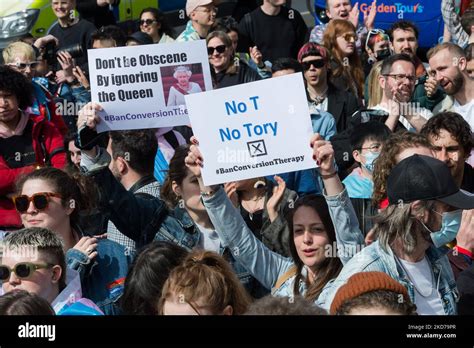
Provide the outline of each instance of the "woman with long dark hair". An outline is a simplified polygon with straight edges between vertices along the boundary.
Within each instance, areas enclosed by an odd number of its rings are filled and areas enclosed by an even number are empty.
[[[286,258],[271,251],[253,235],[240,215],[235,209],[222,188],[205,186],[201,177],[202,156],[197,145],[192,145],[186,160],[187,167],[198,178],[204,204],[220,238],[234,251],[235,258],[245,266],[265,287],[273,289],[272,293],[277,296],[288,296],[293,297],[300,294],[315,302],[324,286],[338,275],[342,267],[342,262],[351,258],[352,254],[346,247],[362,244],[362,238],[358,237],[346,244],[351,231],[358,229],[358,221],[347,194],[338,177],[334,165],[334,152],[330,143],[318,135],[313,138],[314,158],[320,163],[320,171],[328,196],[324,197],[311,195],[298,200],[288,219],[290,230],[289,242],[291,258]],[[335,239],[341,242],[339,247]]]
[[[142,10],[140,14],[140,18],[139,22],[140,26],[140,31],[146,33],[152,38],[154,43],[167,43],[174,42],[173,36],[173,32],[171,28],[167,23],[164,16],[163,12],[155,8],[150,7]]]

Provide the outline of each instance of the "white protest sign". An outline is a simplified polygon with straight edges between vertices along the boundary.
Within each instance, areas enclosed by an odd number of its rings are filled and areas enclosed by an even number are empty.
[[[185,97],[193,130],[200,143],[200,149],[204,158],[202,172],[204,183],[210,185],[312,168],[316,166],[309,143],[312,133],[312,127],[302,74],[300,73],[245,84]]]
[[[190,42],[146,45],[88,50],[88,55],[92,101],[100,103],[105,110],[100,113],[101,121],[97,127],[98,133],[110,130],[123,130],[167,127],[190,124],[185,103],[184,95],[212,90],[212,85],[206,45],[204,40]]]

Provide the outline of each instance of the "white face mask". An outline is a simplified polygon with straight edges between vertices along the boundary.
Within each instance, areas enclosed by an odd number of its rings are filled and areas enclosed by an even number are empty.
[[[462,210],[457,210],[449,212],[442,213],[442,214],[434,210],[431,210],[442,217],[442,223],[441,227],[439,231],[432,231],[421,221],[422,225],[432,234],[430,235],[434,245],[438,248],[454,240],[456,237],[460,227],[462,215]]]

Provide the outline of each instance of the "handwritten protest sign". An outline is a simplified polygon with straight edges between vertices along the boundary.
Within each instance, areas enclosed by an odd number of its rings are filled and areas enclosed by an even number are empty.
[[[205,40],[182,43],[159,44],[88,50],[92,100],[101,104],[105,111],[100,113],[101,121],[96,129],[100,132],[116,130],[155,128],[189,124],[188,112],[185,103],[184,95],[212,90],[212,83]]]
[[[312,127],[302,75],[293,74],[280,77],[212,91],[185,97],[193,130],[200,143],[200,148],[204,156],[203,179],[206,185],[210,185],[257,177],[312,168],[316,166],[312,156],[312,150],[309,145],[312,132]]]

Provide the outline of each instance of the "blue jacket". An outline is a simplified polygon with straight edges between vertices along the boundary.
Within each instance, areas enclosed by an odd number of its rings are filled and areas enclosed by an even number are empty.
[[[357,254],[346,264],[337,278],[326,285],[316,303],[325,309],[329,309],[333,299],[338,289],[347,282],[348,278],[354,274],[360,272],[378,271],[386,273],[407,288],[411,300],[415,304],[415,291],[414,286],[404,270],[396,260],[396,258],[391,249],[386,250],[376,241]],[[456,304],[458,297],[456,285],[450,264],[446,254],[432,246],[426,251],[426,255],[432,266],[437,285],[437,289],[440,295],[443,305],[446,314],[453,315],[457,313]]]
[[[274,288],[278,280],[294,266],[293,260],[273,252],[254,236],[239,213],[233,206],[222,187],[211,197],[203,197],[203,201],[212,222],[222,241],[232,252],[234,256],[264,287],[273,289],[272,295],[294,297],[293,288],[296,274],[291,276],[278,288]],[[364,242],[361,235],[352,235],[351,231],[359,225],[346,192],[344,191],[338,195],[326,197],[331,217],[336,230],[336,236],[345,236],[346,240],[337,238],[337,243],[343,248],[352,249],[352,245]],[[341,253],[340,258],[343,263],[351,258],[353,254]],[[299,288],[302,295],[306,292],[306,285],[301,281]],[[301,272],[306,276],[306,269]]]
[[[78,272],[80,276],[83,295],[97,304],[98,307],[107,315],[117,315],[122,313],[117,302],[123,294],[125,278],[134,255],[129,252],[125,247],[115,242],[105,239],[100,239],[97,245],[98,256],[91,262],[85,254],[76,249],[69,249],[66,254],[67,267]]]
[[[193,221],[184,209],[179,208],[169,211],[163,201],[159,198],[153,199],[139,197],[128,191],[115,179],[109,169],[106,167],[88,172],[94,179],[100,189],[100,207],[110,212],[110,219],[123,234],[137,242],[137,248],[147,244],[154,240],[173,242],[189,250],[199,247],[200,233]],[[268,293],[251,275],[244,266],[235,260],[228,249],[221,245],[220,253],[231,265],[242,283],[254,297],[260,297]]]

